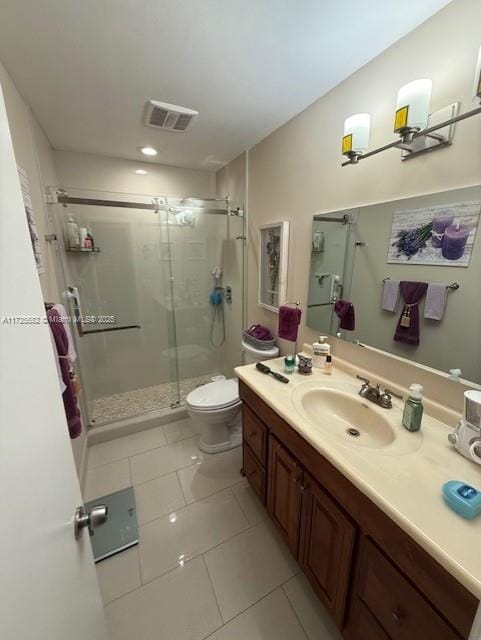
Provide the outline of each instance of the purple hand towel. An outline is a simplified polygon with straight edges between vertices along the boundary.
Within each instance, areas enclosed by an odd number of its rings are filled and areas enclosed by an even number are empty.
[[[335,312],[340,319],[340,328],[349,331],[355,331],[355,312],[354,305],[350,301],[343,299],[339,299],[335,304],[334,308]]]
[[[53,308],[47,311],[47,317],[57,352],[59,364],[65,389],[62,394],[69,432],[71,439],[77,438],[80,434],[82,430],[82,426],[81,419],[76,397],[73,390],[69,372],[70,368],[68,354],[69,347],[68,338],[59,313]]]
[[[419,313],[418,304],[426,292],[428,283],[418,282],[400,281],[400,288],[401,294],[405,303],[395,331],[394,340],[403,343],[416,346],[419,345],[420,338],[419,325]]]
[[[281,306],[279,309],[278,332],[278,337],[284,339],[294,342],[297,340],[298,330],[302,313],[300,309],[286,306]]]

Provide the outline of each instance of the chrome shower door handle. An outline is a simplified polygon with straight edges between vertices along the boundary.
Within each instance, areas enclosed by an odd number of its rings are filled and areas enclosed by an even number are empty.
[[[341,281],[341,276],[338,274],[331,274],[330,291],[330,302],[335,303],[342,295],[343,285]]]
[[[81,504],[76,510],[74,518],[74,535],[76,540],[79,539],[84,528],[88,527],[90,535],[93,535],[94,529],[104,524],[108,518],[108,507],[105,505],[95,505],[90,511],[86,511],[85,507]]]
[[[82,311],[81,309],[79,291],[77,287],[70,285],[67,288],[67,296],[69,301],[73,304],[74,318],[75,324],[76,324],[79,337],[84,337],[85,331],[83,325]]]

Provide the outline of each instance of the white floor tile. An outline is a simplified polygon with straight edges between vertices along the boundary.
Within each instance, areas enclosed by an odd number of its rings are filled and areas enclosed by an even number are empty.
[[[221,624],[219,613],[206,569],[202,558],[198,558],[181,567],[113,602],[105,608],[107,623],[110,634],[110,640],[184,640],[201,640],[217,629]]]
[[[262,523],[206,553],[205,557],[224,621],[228,621],[293,576],[296,571],[296,564],[283,542],[269,524]]]
[[[128,458],[103,465],[87,471],[85,483],[84,498],[86,502],[109,494],[131,486],[131,478]]]
[[[128,457],[166,444],[167,440],[162,426],[159,426],[126,436],[92,446],[88,451],[88,468],[94,468],[112,461]]]
[[[196,438],[192,438],[171,444],[136,455],[130,458],[132,473],[132,478],[135,485],[140,483],[197,463],[203,460],[206,454],[201,453],[196,444]]]
[[[96,564],[97,575],[103,602],[106,604],[119,597],[141,586],[138,556],[138,551],[136,547],[133,547],[100,562]]]
[[[247,480],[244,479],[243,481],[231,487],[233,493],[240,505],[250,524],[255,525],[268,519],[266,508],[261,502],[250,486]]]
[[[241,446],[225,452],[209,456],[193,466],[178,471],[179,478],[187,503],[191,503],[237,483],[242,479],[240,472],[242,465],[242,451]]]
[[[192,419],[189,417],[184,419],[172,422],[164,425],[164,430],[166,437],[168,443],[171,443],[186,439],[195,435],[195,431],[193,427]]]
[[[208,640],[306,640],[306,636],[295,615],[283,591],[279,588],[251,607],[210,636]]]
[[[134,490],[135,494],[138,524],[141,525],[163,516],[184,506],[185,502],[180,484],[175,472],[135,486]]]
[[[305,575],[299,574],[286,583],[283,588],[301,623],[309,639],[310,640],[342,640],[342,637],[331,618],[313,591]]]
[[[235,535],[249,526],[246,519],[229,489],[223,491],[140,527],[139,532],[139,553],[142,579],[145,583]]]

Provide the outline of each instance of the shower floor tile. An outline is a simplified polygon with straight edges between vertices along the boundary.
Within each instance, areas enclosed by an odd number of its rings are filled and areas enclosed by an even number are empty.
[[[91,420],[96,426],[142,414],[146,412],[153,411],[169,407],[177,401],[177,384],[173,382],[168,382],[99,398],[93,401]],[[219,375],[215,373],[189,378],[180,381],[180,394],[182,400],[195,388],[210,381],[213,375]]]

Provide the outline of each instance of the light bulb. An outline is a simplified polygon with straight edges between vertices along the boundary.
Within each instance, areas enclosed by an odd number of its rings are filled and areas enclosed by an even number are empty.
[[[157,151],[154,147],[150,146],[144,146],[139,148],[140,152],[147,156],[156,156],[158,152]]]

